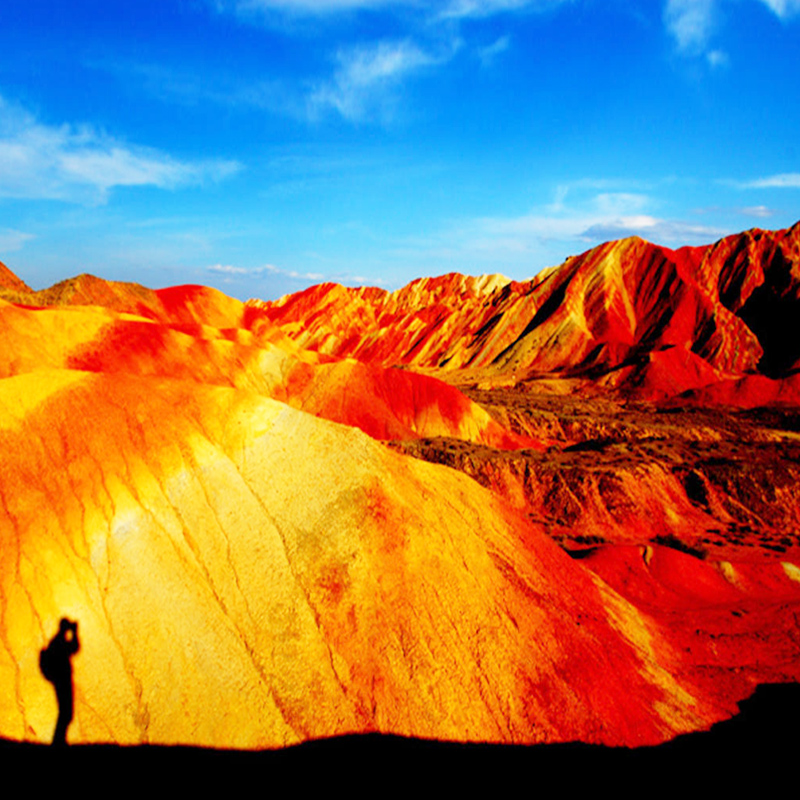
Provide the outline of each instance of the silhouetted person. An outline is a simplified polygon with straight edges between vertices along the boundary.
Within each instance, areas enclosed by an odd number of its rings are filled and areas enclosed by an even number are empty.
[[[73,718],[73,687],[71,657],[80,650],[77,632],[78,623],[62,618],[60,622],[59,632],[55,635],[46,648],[40,652],[40,668],[45,678],[54,685],[59,709],[59,713],[52,744],[65,746],[67,729]]]

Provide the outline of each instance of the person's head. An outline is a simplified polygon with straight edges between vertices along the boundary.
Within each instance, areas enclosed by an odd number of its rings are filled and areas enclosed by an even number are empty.
[[[77,622],[72,621],[67,618],[61,618],[59,632],[68,640],[74,637],[77,633]]]

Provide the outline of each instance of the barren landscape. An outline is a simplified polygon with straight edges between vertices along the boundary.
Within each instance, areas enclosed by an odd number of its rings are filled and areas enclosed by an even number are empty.
[[[36,293],[3,265],[0,311],[0,736],[20,741],[49,742],[57,713],[53,691],[40,674],[38,656],[64,616],[80,621],[81,651],[74,659],[75,713],[70,743],[185,744],[244,749],[278,748],[313,739],[371,732],[461,742],[654,745],[729,718],[760,683],[800,680],[800,336],[800,223],[784,231],[752,230],[706,246],[669,250],[635,238],[608,242],[520,284],[497,276],[423,278],[395,292],[324,284],[273,302],[239,301],[200,285],[158,290],[81,275]]]

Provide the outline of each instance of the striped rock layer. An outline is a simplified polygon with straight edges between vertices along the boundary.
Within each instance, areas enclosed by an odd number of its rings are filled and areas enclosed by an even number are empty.
[[[39,653],[65,616],[78,621],[81,650],[74,658],[75,715],[70,742],[177,743],[246,748],[278,747],[307,739],[368,731],[467,741],[530,742],[579,740],[629,746],[656,743],[727,717],[760,680],[800,680],[795,616],[800,610],[800,570],[791,557],[760,563],[705,561],[667,547],[630,543],[570,557],[502,491],[490,491],[459,471],[411,457],[381,443],[447,439],[484,453],[543,452],[541,439],[504,428],[486,409],[432,374],[434,367],[481,371],[487,381],[559,371],[552,346],[535,355],[533,343],[562,335],[578,379],[587,382],[604,360],[682,348],[720,375],[748,369],[767,382],[788,381],[795,355],[774,349],[765,333],[738,349],[727,342],[753,328],[752,299],[782,258],[792,276],[795,230],[771,238],[761,281],[737,278],[766,234],[750,234],[748,247],[719,244],[728,264],[709,282],[728,287],[718,306],[701,304],[688,289],[662,314],[655,308],[673,296],[659,285],[688,285],[688,263],[702,263],[712,250],[677,251],[653,269],[653,246],[631,240],[591,251],[525,287],[492,279],[428,278],[396,293],[323,287],[275,305],[243,304],[204,286],[155,290],[83,276],[35,293],[5,268],[0,275],[0,736],[49,741],[57,715],[54,692],[39,672]],[[615,385],[600,368],[597,380],[608,389],[646,385],[646,358]],[[538,292],[532,316],[514,321],[509,309]],[[629,346],[592,355],[599,340],[618,342],[627,330]],[[648,300],[634,298],[632,287],[655,272]],[[275,316],[293,309],[307,325]],[[651,267],[629,265],[631,248]]]
[[[474,279],[456,275],[420,279],[395,292],[324,284],[274,302],[249,301],[249,305],[306,348],[338,356],[350,356],[374,363],[407,365],[437,372],[455,384],[478,384],[484,387],[536,382],[536,387],[592,395],[600,391],[630,398],[657,400],[682,395],[747,407],[774,401],[797,402],[800,397],[798,307],[800,288],[800,222],[788,230],[773,232],[754,230],[725,238],[713,245],[672,250],[634,238],[609,242],[542,272],[529,282],[501,282],[498,276]]]

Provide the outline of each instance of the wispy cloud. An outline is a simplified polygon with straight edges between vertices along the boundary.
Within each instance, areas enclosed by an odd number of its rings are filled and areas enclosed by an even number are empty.
[[[554,202],[528,214],[505,218],[484,218],[474,221],[477,230],[490,237],[500,237],[507,247],[516,237],[518,241],[516,248],[527,249],[534,244],[555,239],[576,239],[585,240],[601,238],[600,230],[631,231],[654,227],[655,218],[644,213],[653,202],[648,195],[638,192],[602,191],[586,196],[586,190],[607,183],[602,181],[579,181],[574,184],[560,186],[556,191]]]
[[[759,218],[767,218],[773,216],[776,212],[772,209],[763,205],[753,206],[740,209],[740,213],[747,216],[753,216]]]
[[[573,241],[591,244],[614,239],[637,236],[659,243],[685,243],[689,240],[712,239],[727,232],[719,228],[699,225],[679,220],[670,220],[642,214],[603,217],[578,213],[572,216],[553,217],[535,213],[530,215],[505,219],[493,218],[476,221],[475,230],[483,234],[474,241],[480,249],[495,247],[518,252],[533,251],[539,245],[553,241]]]
[[[207,271],[222,276],[222,282],[231,286],[243,282],[252,284],[255,279],[261,279],[262,283],[256,285],[263,287],[262,284],[284,286],[286,291],[295,291],[298,284],[310,285],[327,282],[361,286],[366,285],[384,287],[391,285],[388,280],[370,275],[333,270],[328,272],[314,271],[305,271],[283,268],[268,263],[259,266],[248,268],[219,264],[207,267]]]
[[[416,10],[427,16],[433,14],[436,18],[445,19],[492,16],[501,13],[525,10],[547,10],[576,0],[448,0],[444,2],[430,3],[423,0],[210,0],[218,9],[223,10],[231,8],[240,13],[267,12],[276,12],[291,15],[323,16],[356,11],[371,11],[388,8],[399,8]]]
[[[630,216],[592,225],[581,233],[580,237],[588,242],[610,240],[634,236],[638,236],[657,243],[667,243],[671,244],[713,240],[727,233],[726,229],[678,220],[661,219],[647,215]]]
[[[263,270],[263,268],[255,268],[251,269],[229,265],[217,264],[207,267],[207,270],[214,273],[231,276],[239,276],[260,274]]]
[[[105,202],[109,191],[115,187],[132,186],[151,186],[168,189],[222,179],[241,169],[237,162],[219,160],[191,162],[178,160],[156,149],[128,144],[86,125],[76,126],[69,125],[53,126],[40,123],[31,114],[0,97],[0,196],[34,199],[56,199],[74,202]]]
[[[326,278],[322,273],[312,272],[301,272],[294,270],[283,269],[271,264],[266,264],[259,266],[250,268],[240,267],[229,265],[217,264],[207,267],[207,270],[214,273],[224,275],[230,278],[239,277],[257,277],[266,274],[277,275],[303,281],[321,281]]]
[[[709,64],[713,69],[720,69],[729,66],[730,62],[730,59],[726,52],[716,49],[709,52],[706,57]]]
[[[368,121],[389,122],[396,116],[404,82],[424,68],[436,66],[449,60],[459,47],[459,40],[453,39],[447,48],[434,53],[424,48],[409,38],[398,41],[382,41],[339,48],[332,56],[333,69],[328,76],[265,79],[249,82],[234,77],[216,76],[202,80],[195,75],[151,65],[100,64],[102,69],[141,80],[144,88],[150,95],[170,104],[178,103],[190,107],[206,102],[235,109],[255,109],[299,120],[316,122],[330,114],[335,114],[351,122],[359,123]]]
[[[687,55],[695,55],[706,54],[710,65],[714,68],[728,64],[728,57],[723,51],[715,50],[707,51],[722,14],[721,10],[723,6],[734,6],[733,0],[667,0],[663,15],[665,26],[675,42],[679,51]],[[784,22],[800,12],[800,0],[756,0],[769,9]]]
[[[679,50],[686,52],[698,52],[704,49],[712,33],[717,9],[715,0],[668,0],[664,12],[664,21],[668,31],[675,40]]]
[[[435,57],[410,40],[397,41],[386,41],[339,50],[336,57],[338,65],[332,78],[315,88],[308,97],[309,115],[316,117],[329,110],[333,110],[346,119],[355,122],[377,118],[384,122],[392,118],[395,108],[396,92],[402,78],[424,67],[442,62],[452,56],[452,51]]]
[[[510,46],[510,36],[504,35],[496,40],[491,44],[477,50],[478,56],[483,66],[487,67],[491,65],[499,55],[508,50]]]
[[[445,4],[444,10],[440,14],[440,18],[479,18],[493,16],[501,13],[525,11],[547,11],[575,1],[573,0],[452,0]]]
[[[240,12],[275,11],[290,14],[323,15],[356,10],[375,9],[388,6],[414,5],[421,5],[413,0],[226,0],[214,0],[214,4],[221,9],[231,7]]]
[[[266,83],[253,92],[237,88],[220,93],[199,85],[192,79],[160,82],[160,90],[188,99],[201,95],[206,99],[257,106],[288,115],[317,121],[332,113],[354,123],[370,122],[391,123],[400,115],[403,84],[416,72],[448,63],[464,44],[461,37],[462,21],[488,18],[501,14],[548,11],[580,0],[439,0],[433,3],[422,0],[205,0],[222,12],[233,12],[246,21],[257,20],[296,32],[298,23],[308,36],[328,30],[327,23],[344,14],[384,12],[393,16],[395,30],[407,32],[405,37],[343,45],[334,55],[334,69],[329,77],[310,80],[293,87],[278,80]],[[510,36],[502,35],[482,48],[470,43],[483,66],[488,66],[510,46]]]
[[[649,196],[641,193],[625,192],[603,192],[596,195],[591,202],[594,212],[604,218],[636,214],[646,209],[652,202]]]
[[[795,14],[800,13],[800,0],[760,0],[768,7],[781,19],[785,19]]]
[[[795,189],[800,188],[800,173],[783,173],[747,181],[732,181],[731,183],[738,188],[746,189],[785,188]]]
[[[297,280],[312,281],[320,281],[325,280],[325,275],[317,272],[302,272],[295,270],[282,269],[270,264],[264,265],[264,271],[275,275],[279,275]]]
[[[732,231],[724,228],[656,215],[650,212],[660,204],[649,195],[639,192],[591,192],[591,186],[614,184],[618,182],[586,180],[558,188],[553,203],[541,206],[526,214],[509,217],[482,217],[461,221],[424,239],[409,240],[394,253],[398,257],[423,259],[467,265],[485,265],[491,270],[519,271],[537,264],[544,266],[557,253],[576,252],[608,240],[636,236],[664,245],[706,244]]]
[[[35,238],[32,234],[27,233],[12,229],[0,229],[0,253],[18,251],[24,246],[26,242]]]

